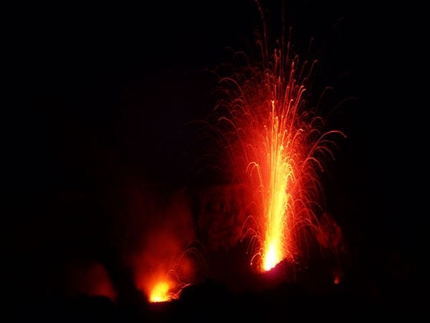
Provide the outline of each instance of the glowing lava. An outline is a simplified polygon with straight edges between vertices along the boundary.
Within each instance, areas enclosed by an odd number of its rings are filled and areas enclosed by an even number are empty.
[[[226,139],[234,175],[242,182],[247,183],[251,193],[251,198],[255,206],[245,225],[246,232],[251,234],[253,240],[258,242],[258,247],[250,263],[256,263],[259,271],[268,271],[285,259],[293,261],[307,248],[307,233],[318,228],[317,222],[322,200],[319,173],[323,168],[324,156],[333,157],[331,152],[335,145],[334,138],[338,135],[344,136],[340,131],[324,130],[325,125],[324,118],[318,115],[318,106],[311,108],[305,95],[309,81],[313,74],[317,60],[300,62],[298,55],[291,55],[288,41],[285,54],[281,45],[270,56],[264,41],[260,41],[261,49],[261,61],[253,66],[248,57],[236,53],[235,58],[245,58],[238,61],[239,71],[220,77],[221,99],[215,111],[221,111],[222,116],[218,118],[218,125]]]
[[[145,291],[147,298],[150,303],[156,303],[169,302],[179,298],[181,292],[184,287],[188,286],[188,284],[182,283],[173,279],[173,277],[165,276],[152,277],[145,280]]]
[[[162,302],[166,302],[171,300],[172,298],[169,292],[171,287],[169,283],[166,281],[161,281],[157,283],[156,283],[154,287],[152,289],[149,296],[149,300],[151,303]]]
[[[140,280],[137,281],[137,284],[141,290],[145,293],[149,302],[154,303],[169,302],[173,300],[179,299],[181,293],[184,288],[190,285],[190,283],[185,283],[179,280],[179,277],[175,274],[174,270],[170,270],[167,274],[162,275],[161,271],[154,275],[149,275],[143,272],[141,276]]]

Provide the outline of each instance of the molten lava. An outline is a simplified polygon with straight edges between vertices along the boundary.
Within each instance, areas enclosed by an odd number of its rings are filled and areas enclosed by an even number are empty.
[[[192,216],[185,190],[172,190],[169,186],[159,186],[153,187],[133,187],[127,190],[127,202],[130,203],[127,221],[134,224],[126,226],[130,229],[130,238],[126,256],[127,265],[131,268],[135,287],[146,297],[149,302],[166,302],[177,298],[184,287],[195,281],[201,262],[201,255],[198,245],[195,241],[195,234],[192,222]]]
[[[171,287],[169,283],[166,281],[161,281],[157,283],[156,283],[154,287],[152,289],[149,296],[149,300],[151,303],[162,302],[171,301],[172,297],[169,292]]]
[[[301,63],[298,56],[289,54],[290,44],[286,44],[287,53],[277,48],[270,57],[265,43],[260,41],[262,60],[257,64],[253,65],[248,58],[236,64],[243,69],[220,79],[222,97],[215,111],[226,112],[218,120],[220,129],[226,138],[234,174],[249,187],[252,200],[255,206],[246,223],[246,232],[251,234],[253,240],[258,242],[258,249],[254,254],[251,263],[258,259],[257,266],[259,271],[268,271],[285,259],[293,260],[306,249],[301,245],[307,243],[306,236],[309,230],[317,230],[318,212],[321,208],[321,190],[318,173],[323,170],[323,159],[327,156],[332,157],[332,149],[335,145],[334,136],[343,135],[340,131],[325,131],[324,118],[319,116],[317,107],[310,108],[305,96],[308,83],[317,61]]]

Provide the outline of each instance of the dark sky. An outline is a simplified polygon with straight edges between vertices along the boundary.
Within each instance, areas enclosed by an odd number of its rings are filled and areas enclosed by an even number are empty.
[[[53,200],[72,194],[92,196],[101,204],[113,194],[118,183],[143,181],[150,183],[162,182],[180,186],[187,184],[190,159],[183,159],[184,149],[194,138],[181,128],[186,122],[205,116],[213,107],[210,84],[202,70],[222,64],[227,46],[242,48],[245,39],[252,44],[254,29],[261,26],[255,1],[189,1],[132,2],[105,2],[101,4],[33,4],[11,8],[6,38],[8,57],[8,91],[12,100],[8,101],[4,117],[6,173],[4,184],[7,199],[13,205],[6,214],[6,227],[13,246],[18,241],[21,246],[11,251],[12,263],[24,249],[31,262],[41,258],[22,246],[40,240],[40,226],[50,225],[48,212]],[[418,26],[413,21],[415,9],[395,7],[376,8],[370,1],[285,1],[285,23],[293,28],[293,43],[300,53],[305,53],[311,36],[323,61],[321,86],[334,85],[341,96],[358,98],[333,120],[349,134],[331,171],[332,175],[327,187],[329,208],[359,249],[372,260],[386,257],[391,251],[400,253],[415,269],[418,240],[413,232],[425,215],[420,209],[421,169],[425,150],[421,143],[425,106],[418,100],[420,65]],[[280,27],[280,6],[263,4],[274,20],[273,31]],[[363,244],[356,242],[365,235]],[[48,245],[56,244],[47,237]]]

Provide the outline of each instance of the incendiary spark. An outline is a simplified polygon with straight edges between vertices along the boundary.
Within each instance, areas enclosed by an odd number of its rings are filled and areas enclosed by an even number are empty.
[[[325,121],[318,113],[318,105],[310,107],[306,96],[309,83],[318,61],[305,60],[301,62],[300,57],[291,53],[290,41],[284,46],[277,46],[271,55],[264,41],[259,41],[261,52],[261,59],[254,65],[244,53],[234,53],[238,60],[233,72],[226,76],[220,76],[221,98],[215,111],[222,113],[218,120],[218,128],[226,139],[233,173],[240,181],[248,184],[255,207],[246,224],[247,233],[251,233],[254,241],[258,241],[258,250],[252,258],[252,264],[258,262],[257,268],[261,271],[268,271],[285,259],[294,260],[306,248],[306,232],[317,227],[318,211],[321,207],[322,197],[319,175],[324,169],[323,161],[327,157],[333,157],[332,152],[336,145],[334,138],[343,134],[337,130],[325,131]]]

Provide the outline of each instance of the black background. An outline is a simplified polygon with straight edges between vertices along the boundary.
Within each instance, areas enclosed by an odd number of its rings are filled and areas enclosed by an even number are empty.
[[[75,252],[102,253],[104,240],[92,234],[90,240],[69,239],[43,234],[49,226],[59,225],[63,218],[49,211],[54,201],[82,196],[87,210],[85,223],[102,234],[107,231],[108,221],[103,221],[97,210],[110,207],[120,184],[126,182],[165,183],[175,186],[187,185],[194,156],[183,154],[193,136],[181,129],[186,122],[203,117],[212,110],[214,102],[210,81],[205,78],[204,69],[212,69],[223,62],[226,46],[241,48],[245,40],[252,45],[254,30],[262,25],[255,1],[189,1],[145,2],[105,2],[101,4],[51,3],[24,4],[8,8],[4,42],[7,90],[3,107],[3,157],[5,210],[3,217],[7,279],[18,293],[42,290],[50,266],[59,261],[63,249]],[[361,273],[380,287],[392,291],[415,291],[419,286],[421,236],[416,229],[425,226],[425,154],[424,133],[426,128],[425,105],[420,98],[426,77],[421,52],[424,42],[421,37],[419,9],[407,4],[377,6],[371,2],[355,1],[287,1],[284,6],[285,24],[293,29],[292,42],[298,52],[305,53],[311,37],[322,60],[322,76],[319,86],[333,86],[340,97],[354,97],[332,121],[348,135],[329,170],[330,174],[326,189],[328,208],[342,228]],[[275,1],[263,3],[275,32],[280,26],[281,6]]]

